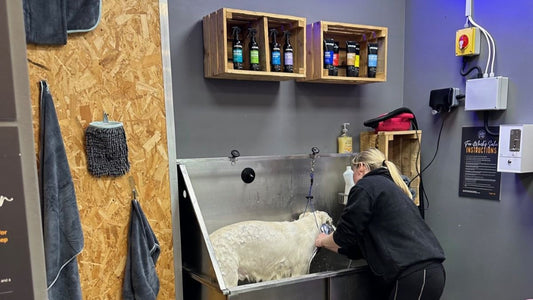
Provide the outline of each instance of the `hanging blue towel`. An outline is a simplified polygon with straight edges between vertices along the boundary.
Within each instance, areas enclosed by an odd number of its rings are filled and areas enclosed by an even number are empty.
[[[58,45],[63,45],[67,43],[67,33],[84,32],[92,30],[98,25],[101,15],[101,0],[23,0],[23,7],[26,37],[27,43],[37,44]]]
[[[52,97],[46,81],[40,81],[41,92],[40,97],[41,120],[40,131],[40,180],[44,244],[48,294],[49,300],[62,300],[66,299],[73,300],[82,299],[77,260],[77,256],[83,249],[84,241],[74,187],[62,137]]]
[[[128,252],[123,289],[123,299],[128,300],[155,300],[159,291],[160,283],[155,268],[156,263],[160,253],[160,247],[157,239],[144,214],[137,200],[132,200],[131,218],[130,223]]]

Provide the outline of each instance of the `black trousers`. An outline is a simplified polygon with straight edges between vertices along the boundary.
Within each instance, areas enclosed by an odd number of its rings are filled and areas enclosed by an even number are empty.
[[[394,284],[388,299],[391,300],[436,300],[440,299],[444,288],[446,276],[444,268],[441,263],[432,263],[424,268],[399,277]]]

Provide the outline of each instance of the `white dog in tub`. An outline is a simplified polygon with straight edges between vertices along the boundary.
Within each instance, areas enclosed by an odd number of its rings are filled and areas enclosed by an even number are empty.
[[[315,240],[319,232],[319,227],[323,224],[331,224],[332,219],[326,212],[320,211],[302,213],[297,220],[289,222],[246,221],[228,225],[217,230],[209,236],[214,249],[226,286],[231,287],[237,286],[239,280],[246,280],[250,282],[256,282],[272,280],[307,274],[310,262],[315,252]]]

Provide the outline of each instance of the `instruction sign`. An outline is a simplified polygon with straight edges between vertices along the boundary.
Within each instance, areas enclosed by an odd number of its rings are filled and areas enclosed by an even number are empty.
[[[462,127],[461,152],[460,178],[459,197],[468,197],[495,200],[499,200],[500,196],[501,173],[497,172],[498,154],[498,146],[499,138],[488,133],[484,127]],[[498,127],[489,127],[489,132],[498,132]]]
[[[18,129],[15,127],[0,127],[0,172],[4,173],[0,184],[0,299],[33,299],[33,294],[27,224],[26,222],[25,203],[23,186],[21,160],[19,146]]]

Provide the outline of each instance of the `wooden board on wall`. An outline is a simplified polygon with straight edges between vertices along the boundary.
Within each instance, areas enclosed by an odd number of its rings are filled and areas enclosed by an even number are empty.
[[[156,266],[160,284],[159,299],[175,299],[171,212],[164,92],[161,54],[159,1],[108,0],[103,2],[101,22],[92,32],[69,35],[67,46],[42,46],[28,45],[28,53],[35,136],[37,142],[39,115],[39,91],[38,82],[43,79],[47,81],[53,96],[75,186],[86,246],[78,259],[81,284],[84,299],[121,299],[126,258],[132,194],[128,179],[133,176],[141,206],[161,245],[161,254]],[[85,139],[84,132],[90,122],[102,120],[104,110],[111,120],[123,122],[129,147],[130,173],[117,178],[94,178],[88,173],[84,144]]]
[[[420,150],[422,130],[409,130],[405,131],[381,131],[377,133],[370,131],[360,133],[360,152],[372,148],[377,148],[385,154],[386,159],[391,161],[398,167],[401,174],[406,175],[411,181],[409,187],[415,190],[416,194],[414,201],[417,206],[420,205],[420,196],[419,192],[420,182]]]

